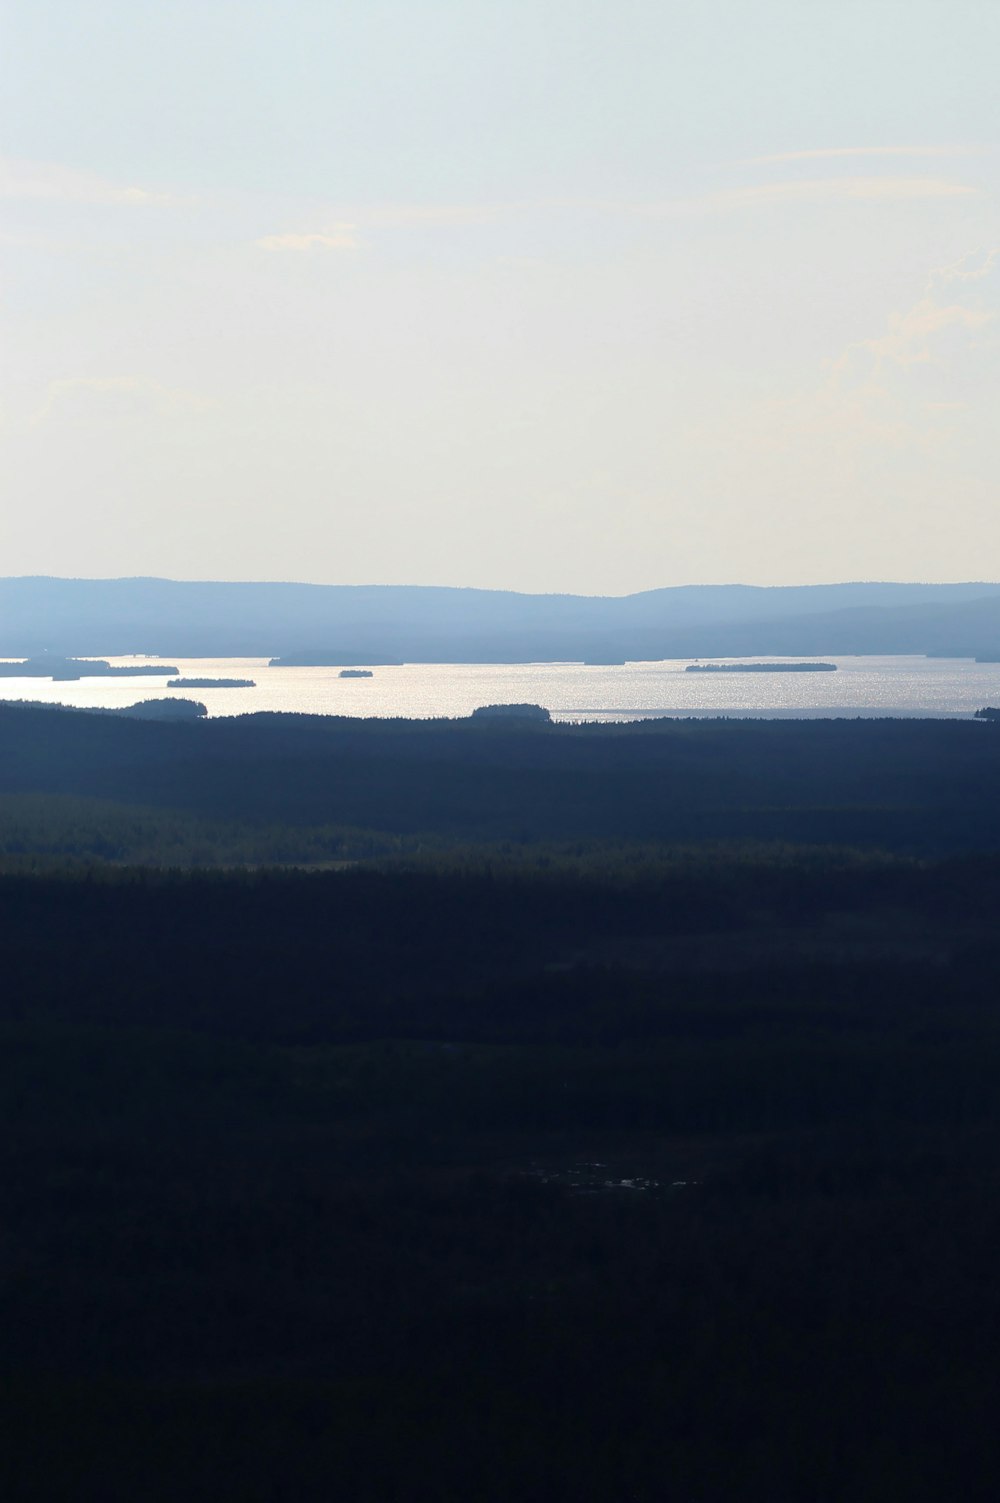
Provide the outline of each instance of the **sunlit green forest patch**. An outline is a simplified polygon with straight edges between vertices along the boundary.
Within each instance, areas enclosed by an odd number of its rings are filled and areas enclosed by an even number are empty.
[[[133,806],[112,800],[41,794],[0,794],[0,872],[59,870],[98,863],[152,867],[196,868],[293,864],[304,867],[335,867],[346,862],[392,855],[418,841],[403,841],[385,833],[330,826],[291,827],[250,821],[211,819],[182,811]]]

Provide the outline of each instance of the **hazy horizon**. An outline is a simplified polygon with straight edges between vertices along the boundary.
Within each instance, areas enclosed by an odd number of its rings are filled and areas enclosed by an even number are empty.
[[[624,599],[631,595],[657,593],[664,590],[762,590],[777,589],[800,590],[863,586],[899,586],[909,588],[981,587],[988,589],[1000,588],[1000,579],[974,578],[935,580],[927,578],[885,578],[818,580],[790,580],[770,585],[747,579],[724,579],[695,582],[684,581],[613,592],[608,590],[578,591],[539,588],[531,590],[503,585],[454,584],[432,579],[424,581],[405,579],[396,582],[363,578],[353,581],[323,579],[203,576],[189,575],[185,577],[150,573],[121,575],[95,574],[82,575],[41,573],[0,574],[0,582],[50,580],[62,583],[112,584],[143,583],[268,586],[313,587],[321,589],[402,590],[465,590],[517,595],[576,596],[585,599]]]
[[[564,0],[373,0],[59,4],[57,0],[6,0],[3,28],[0,442],[0,564],[5,575],[410,584],[615,596],[684,584],[975,580],[1000,553],[998,398],[1000,394],[1000,105],[995,80],[1000,8],[983,0],[874,0],[808,8],[789,0],[571,6]]]

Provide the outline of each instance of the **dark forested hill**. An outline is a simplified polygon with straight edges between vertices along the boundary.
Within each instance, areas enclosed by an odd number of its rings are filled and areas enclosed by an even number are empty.
[[[1000,847],[1000,735],[991,723],[946,721],[651,721],[628,725],[575,726],[473,721],[388,721],[264,714],[180,724],[148,724],[80,714],[0,705],[0,794],[74,795],[221,818],[305,827],[336,825],[395,834],[435,834],[445,839],[533,842],[585,838],[632,840],[776,839],[874,846],[915,853]]]

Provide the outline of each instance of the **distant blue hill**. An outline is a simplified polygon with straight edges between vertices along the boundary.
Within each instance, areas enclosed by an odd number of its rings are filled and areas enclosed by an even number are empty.
[[[172,656],[328,657],[342,662],[591,660],[596,661],[769,654],[804,656],[861,653],[934,653],[984,657],[1000,652],[1000,583],[919,584],[880,582],[767,588],[741,585],[683,586],[618,597],[592,597],[417,586],[327,586],[287,583],[184,582],[152,578],[89,580],[40,576],[0,579],[0,656],[25,657],[44,651],[74,656],[143,653]]]

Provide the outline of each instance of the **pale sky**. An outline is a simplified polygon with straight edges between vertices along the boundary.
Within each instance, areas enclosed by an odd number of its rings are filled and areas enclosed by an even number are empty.
[[[613,594],[680,583],[1000,579],[1000,0],[299,0],[0,0],[0,463],[0,573],[446,584]]]

